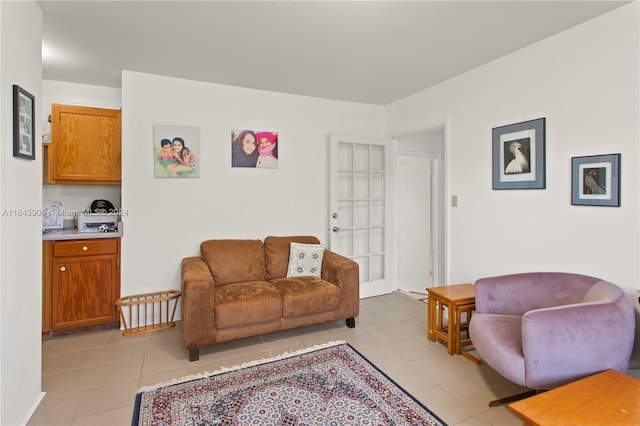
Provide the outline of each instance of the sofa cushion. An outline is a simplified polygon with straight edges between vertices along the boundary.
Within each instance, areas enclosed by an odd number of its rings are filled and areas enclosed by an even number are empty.
[[[279,291],[270,283],[263,281],[249,281],[251,282],[229,284],[215,289],[214,318],[218,329],[251,325],[272,321],[280,320],[282,316],[282,299]]]
[[[273,285],[281,293],[283,302],[283,317],[293,317],[332,311],[338,309],[342,298],[342,293],[339,287],[320,278],[307,276],[301,277],[281,278],[272,280]]]
[[[287,273],[285,277],[312,276],[319,277],[321,276],[323,256],[325,250],[324,246],[317,244],[309,244],[293,243],[293,242],[289,245],[291,246]]]
[[[271,280],[275,278],[282,278],[286,277],[288,267],[290,251],[290,246],[291,242],[307,244],[319,244],[319,240],[313,236],[289,236],[285,237],[267,236],[264,241],[264,251],[266,270],[266,279]]]
[[[209,266],[216,286],[232,283],[239,283],[249,281],[263,281],[265,278],[265,261],[264,246],[260,240],[210,240],[200,243],[201,256]]]

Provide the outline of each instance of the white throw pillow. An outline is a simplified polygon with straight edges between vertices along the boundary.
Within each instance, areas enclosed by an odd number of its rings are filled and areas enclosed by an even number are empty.
[[[290,248],[290,255],[287,273],[286,277],[309,276],[321,277],[321,273],[323,256],[325,249],[323,245],[317,244],[304,244],[292,242]]]

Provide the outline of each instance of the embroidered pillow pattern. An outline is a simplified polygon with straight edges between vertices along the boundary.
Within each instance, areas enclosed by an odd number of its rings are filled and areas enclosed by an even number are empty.
[[[287,273],[287,277],[306,276],[313,276],[320,277],[321,275],[322,263],[324,251],[324,246],[319,244],[311,244],[291,243],[289,261]]]

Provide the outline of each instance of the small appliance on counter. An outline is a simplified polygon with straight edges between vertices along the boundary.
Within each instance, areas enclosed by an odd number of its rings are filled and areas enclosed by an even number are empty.
[[[93,213],[86,211],[82,211],[76,217],[76,225],[79,232],[116,232],[119,219],[119,214],[107,213],[102,214],[98,213]]]
[[[119,219],[119,215],[115,209],[112,203],[106,200],[93,200],[90,210],[84,210],[76,216],[76,225],[79,232],[116,232]]]

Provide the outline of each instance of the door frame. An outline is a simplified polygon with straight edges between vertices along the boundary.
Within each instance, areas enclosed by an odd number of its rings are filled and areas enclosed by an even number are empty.
[[[397,134],[390,136],[396,141],[402,137],[420,133],[426,133],[440,129],[443,131],[443,152],[437,165],[443,169],[433,179],[440,179],[443,181],[438,183],[438,190],[442,194],[438,197],[442,207],[441,211],[438,214],[438,221],[443,230],[442,239],[438,248],[438,255],[439,259],[434,260],[433,286],[439,286],[448,284],[450,274],[449,267],[449,218],[451,205],[449,201],[451,199],[449,187],[450,178],[449,173],[449,135],[450,121],[448,118],[443,120],[437,120],[422,128]],[[393,250],[392,254],[393,270],[393,280],[394,290],[398,290],[397,275],[398,262],[397,257],[399,241],[398,232],[398,225],[396,221],[392,222],[393,234]],[[394,146],[393,158],[397,164],[397,158],[400,153],[397,142]],[[396,199],[398,188],[394,185],[393,192],[394,201]],[[397,182],[394,169],[394,184]],[[398,208],[394,202],[393,209]],[[434,219],[432,210],[432,222]],[[417,154],[413,151],[412,156]],[[397,218],[397,214],[393,215]]]

